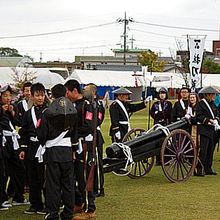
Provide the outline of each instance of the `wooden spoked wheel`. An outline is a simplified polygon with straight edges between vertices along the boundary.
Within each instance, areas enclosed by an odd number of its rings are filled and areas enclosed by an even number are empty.
[[[139,161],[135,161],[132,166],[131,169],[130,174],[129,172],[128,176],[133,179],[139,178],[144,176],[148,173],[149,173],[152,168],[154,164],[154,157],[148,157],[150,158],[146,158]],[[141,135],[141,133],[145,132],[145,130],[140,128],[136,128],[131,130],[125,135],[125,136],[122,141],[125,142],[133,139]]]
[[[190,177],[193,173],[196,165],[197,155],[196,148],[192,138],[191,137],[189,133],[184,130],[180,129],[176,129],[171,132],[165,139],[162,146],[161,151],[161,156],[162,168],[165,175],[171,182],[181,182],[185,181],[190,178]]]

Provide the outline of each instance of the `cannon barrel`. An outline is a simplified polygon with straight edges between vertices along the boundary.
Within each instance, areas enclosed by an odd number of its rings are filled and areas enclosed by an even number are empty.
[[[158,154],[160,150],[160,145],[157,143],[160,143],[162,139],[166,137],[166,134],[160,129],[147,133],[139,136],[131,140],[124,142],[126,146],[130,147],[132,155],[136,158],[138,158],[138,155],[144,155],[148,157],[157,155]],[[124,158],[125,156],[121,147],[120,147],[115,143],[113,143],[113,144],[106,148],[106,154],[108,158]],[[166,126],[169,130],[170,132],[176,129],[186,128],[188,124],[189,123],[187,119],[184,118],[182,119],[167,126]]]

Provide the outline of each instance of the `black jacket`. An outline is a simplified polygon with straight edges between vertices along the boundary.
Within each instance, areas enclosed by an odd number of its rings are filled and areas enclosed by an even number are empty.
[[[26,156],[25,156],[27,159],[34,160],[35,158],[36,153],[39,146],[39,141],[34,142],[29,139],[32,137],[37,137],[37,133],[36,128],[33,121],[31,113],[31,109],[29,109],[24,115],[21,128],[19,131],[20,137],[21,135],[20,143],[21,147],[24,146],[28,146],[20,149],[22,150],[22,149],[26,151]],[[42,119],[42,114],[46,107],[46,105],[42,105],[44,106],[34,106],[35,113],[37,120],[37,124],[39,124]]]
[[[110,130],[110,135],[113,136],[116,132],[120,131],[121,133],[121,137],[123,138],[128,131],[128,125],[118,123],[121,121],[128,121],[128,120],[124,112],[120,106],[115,100],[110,106],[110,110],[109,108],[110,114],[111,123]],[[144,102],[138,103],[136,103],[122,102],[125,107],[125,108],[127,111],[128,115],[131,113],[138,111],[145,108],[146,107]]]
[[[93,108],[91,104],[86,100],[83,98],[78,100],[74,103],[74,104],[77,111],[78,123],[78,137],[85,137],[90,134],[93,134],[93,126],[92,122],[93,118]]]
[[[171,122],[172,103],[170,101],[166,101],[160,102],[162,101],[156,101],[152,106],[150,112],[151,117],[154,119],[154,124],[156,124],[158,123],[164,126],[170,124]],[[161,105],[161,110],[163,111],[160,111],[159,106],[160,103]]]
[[[180,100],[176,102],[173,107],[172,112],[171,121],[174,122],[179,120],[183,117],[185,116],[187,110],[188,104],[188,100],[183,100],[183,101],[185,105],[185,109],[183,109],[181,105]]]
[[[216,138],[216,133],[214,129],[214,126],[209,124],[210,119],[214,119],[213,118],[207,106],[203,100],[202,100],[197,104],[196,113],[196,117],[198,124],[198,131],[200,135],[203,135],[207,137],[213,139],[211,138]],[[215,102],[208,102],[211,108],[216,119],[219,121],[219,112],[217,108],[214,103]]]
[[[69,146],[54,146],[50,148],[46,148],[46,151],[44,157],[44,161],[47,162],[53,161],[54,162],[68,162],[73,160],[73,152],[77,150],[78,141],[77,126],[77,115],[75,112],[71,117],[71,121],[69,122],[68,131],[64,138],[66,138],[70,137],[71,141],[71,147]],[[37,128],[37,134],[40,143],[43,147],[47,141],[52,140],[58,137],[61,133],[65,131],[60,126],[54,127],[51,122],[51,120],[56,120],[56,118],[52,119],[48,118],[47,111],[46,109],[43,114],[42,119],[40,124]]]

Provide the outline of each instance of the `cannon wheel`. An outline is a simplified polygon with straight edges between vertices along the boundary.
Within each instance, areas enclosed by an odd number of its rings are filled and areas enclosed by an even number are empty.
[[[133,179],[139,178],[144,176],[148,173],[149,173],[152,168],[154,164],[154,157],[150,157],[143,160],[135,162],[134,163],[132,167],[131,172],[127,176]],[[125,142],[133,139],[141,133],[145,131],[144,129],[140,128],[133,128],[135,129],[131,129],[124,137],[122,141],[123,142]]]
[[[161,156],[162,168],[165,175],[171,182],[182,182],[187,180],[192,174],[196,166],[197,154],[195,145],[189,133],[184,130],[180,129],[176,129],[171,132],[165,139],[162,146],[161,151]]]

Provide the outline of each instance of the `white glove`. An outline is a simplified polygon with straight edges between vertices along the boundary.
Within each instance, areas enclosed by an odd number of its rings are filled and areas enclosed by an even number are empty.
[[[191,117],[191,115],[189,114],[185,114],[185,116],[184,117],[189,120]]]
[[[93,142],[93,136],[90,134],[85,137],[85,141],[91,142],[92,140]]]
[[[153,98],[151,94],[150,96],[149,96],[145,99],[145,103],[146,103],[153,100]]]
[[[120,131],[119,131],[115,133],[115,137],[118,139],[121,139],[121,135]]]
[[[220,125],[219,125],[217,120],[215,120],[217,119],[213,120],[213,124],[216,131],[219,130],[220,130]]]

